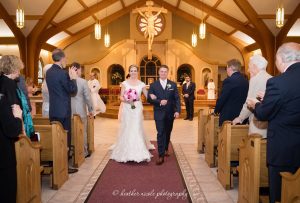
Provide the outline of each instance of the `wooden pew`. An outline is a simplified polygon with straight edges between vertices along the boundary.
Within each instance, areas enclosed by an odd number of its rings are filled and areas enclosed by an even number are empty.
[[[72,127],[71,134],[72,132],[71,138],[71,142],[74,147],[73,165],[76,167],[78,167],[83,163],[85,158],[84,149],[84,126],[79,114],[73,114],[72,121]]]
[[[218,142],[218,138],[219,120],[219,116],[211,115],[212,114],[208,115],[206,126],[206,132],[204,133],[205,147],[205,160],[207,163],[209,167],[215,167],[216,164],[215,159],[215,150]]]
[[[225,121],[221,127],[219,131],[218,140],[218,171],[217,175],[218,179],[223,187],[226,189],[230,189],[232,184],[231,169],[231,161],[239,161],[239,154],[238,149],[241,142],[243,138],[245,138],[248,134],[249,126],[247,125],[231,125],[231,121]]]
[[[208,115],[205,115],[205,110],[203,109],[199,109],[198,114],[198,134],[197,151],[200,153],[204,153],[204,139],[205,127],[206,122],[207,124],[207,119]]]
[[[238,168],[239,174],[238,203],[255,203],[259,202],[260,197],[259,192],[259,187],[268,187],[268,170],[266,164],[266,139],[262,139],[261,135],[254,134],[243,138],[243,139],[240,145],[239,158],[239,164]]]
[[[74,147],[73,161],[73,165],[76,167],[78,167],[83,163],[84,159],[84,145],[83,128],[83,124],[79,115],[75,114],[74,113],[74,117],[72,119],[72,127],[71,140],[72,144]],[[41,115],[37,115],[33,117],[33,121],[34,125],[50,125],[50,121],[48,117],[42,117]],[[74,124],[75,121],[75,126]]]
[[[282,182],[281,201],[283,203],[299,203],[300,201],[300,167],[295,174],[292,174],[288,172],[282,172],[280,173],[282,177]]]
[[[51,123],[48,117],[43,117],[42,115],[38,114],[32,117],[33,121],[33,124],[36,125],[50,125]]]
[[[58,189],[65,183],[68,178],[68,160],[67,153],[68,155],[67,144],[67,131],[64,130],[60,122],[53,121],[50,125],[34,125],[36,131],[40,133],[40,143],[42,148],[41,153],[41,161],[47,162],[52,161],[52,167],[45,167],[45,172],[49,172],[52,176],[52,189]]]
[[[15,144],[15,148],[17,165],[17,195],[16,200],[17,198],[17,203],[41,203],[41,183],[40,168],[41,170],[40,163],[40,146],[32,144],[28,137],[21,135],[18,140]]]
[[[94,119],[93,117],[89,118],[88,116],[87,127],[88,125],[87,130],[87,137],[88,147],[88,151],[91,155],[95,150],[94,145]]]

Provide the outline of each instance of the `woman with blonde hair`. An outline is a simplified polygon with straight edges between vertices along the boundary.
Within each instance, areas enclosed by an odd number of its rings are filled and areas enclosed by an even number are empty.
[[[0,155],[0,193],[1,201],[6,202],[16,202],[17,178],[16,168],[15,141],[22,132],[22,111],[20,107],[20,101],[17,95],[17,85],[14,80],[19,77],[20,71],[23,67],[22,61],[16,56],[10,55],[5,55],[0,60]]]

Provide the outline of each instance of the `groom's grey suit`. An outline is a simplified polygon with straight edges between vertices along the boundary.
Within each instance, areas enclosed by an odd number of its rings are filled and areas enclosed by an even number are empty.
[[[165,153],[168,149],[168,144],[169,146],[171,132],[173,127],[174,117],[174,113],[176,112],[180,113],[181,109],[180,103],[180,99],[176,83],[175,83],[167,79],[167,84],[164,90],[159,80],[158,80],[153,83],[150,86],[147,99],[149,103],[153,104],[154,112],[154,117],[156,125],[157,131],[157,140],[159,156],[164,158]],[[164,106],[160,105],[161,100],[167,100],[167,104]],[[150,94],[154,94],[157,98],[154,100],[151,99]]]

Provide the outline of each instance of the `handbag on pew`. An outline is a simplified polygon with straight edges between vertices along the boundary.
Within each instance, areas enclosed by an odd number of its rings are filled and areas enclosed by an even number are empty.
[[[268,122],[266,121],[259,121],[254,115],[253,119],[253,123],[255,126],[256,127],[259,129],[267,129],[268,127]]]

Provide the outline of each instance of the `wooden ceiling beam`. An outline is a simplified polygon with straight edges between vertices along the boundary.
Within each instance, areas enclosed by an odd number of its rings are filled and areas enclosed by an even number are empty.
[[[101,20],[101,25],[103,25],[104,26],[125,15],[132,11],[132,9],[145,4],[146,0],[140,0],[119,11]],[[94,25],[91,25],[81,30],[76,33],[74,33],[72,37],[69,37],[61,42],[58,46],[60,48],[64,49],[72,44],[77,41],[88,35],[93,32],[94,32]]]
[[[42,15],[25,15],[24,18],[25,16],[25,21],[28,20],[38,20],[42,19]],[[12,15],[10,16],[14,19],[16,19],[16,15]]]
[[[54,0],[46,11],[43,15],[42,19],[39,21],[30,33],[28,37],[31,38],[39,36],[48,26],[49,25],[60,10],[67,1],[68,0]]]
[[[275,74],[276,69],[274,66],[274,51],[275,43],[274,37],[272,33],[261,19],[257,18],[258,15],[254,9],[247,0],[233,0],[236,4],[247,18],[248,18],[249,22],[256,28],[256,31],[259,36],[257,39],[253,38],[260,45],[262,52],[262,53],[269,63],[268,64],[267,71],[272,74]]]
[[[25,64],[26,62],[26,39],[24,35],[21,31],[16,25],[13,19],[6,10],[4,6],[3,6],[1,2],[0,3],[0,15],[6,24],[10,29],[13,33],[18,43],[20,55],[20,57]]]
[[[124,1],[125,0],[120,0],[121,3],[123,8],[125,8],[126,7]]]
[[[179,8],[181,1],[182,0],[178,0],[177,3],[176,8]]]
[[[218,37],[231,44],[235,47],[240,51],[242,52],[244,46],[232,37],[230,36],[225,32],[207,23],[206,22],[207,30],[208,32]],[[175,14],[192,23],[200,24],[201,23],[201,19],[197,18],[190,14],[175,7],[168,3],[164,2],[163,6],[170,11]],[[159,3],[159,0],[153,0],[154,2]]]
[[[38,75],[37,76],[38,72],[38,64],[40,52],[43,42],[42,44],[41,38],[42,34],[47,28],[54,18],[64,5],[67,1],[68,0],[53,0],[52,2],[43,15],[42,19],[38,21],[38,22],[27,37],[27,60],[26,67],[28,67],[28,71],[25,75],[32,78],[36,81],[37,81]]]
[[[284,39],[284,43],[289,42],[295,42],[300,44],[300,37],[287,37]]]
[[[228,33],[229,37],[230,36],[236,32],[237,31],[239,30],[235,29]]]
[[[213,8],[215,8],[216,9],[223,0],[218,0],[213,6]],[[207,15],[204,17],[204,21],[206,21],[208,19],[209,15]]]
[[[73,33],[67,30],[64,30],[64,32],[71,36],[73,35]]]
[[[81,0],[76,0],[85,8],[83,9],[88,9],[88,6]],[[93,19],[96,21],[97,21],[97,17],[94,15],[92,15]]]
[[[213,8],[215,8],[216,9],[220,4],[223,0],[219,0],[214,4]]]
[[[45,42],[51,37],[62,31],[83,20],[97,12],[111,5],[120,0],[106,0],[98,3],[81,12],[78,13],[62,21],[57,24],[57,27],[53,27],[49,28],[44,32],[41,40],[43,41],[41,42]]]
[[[0,44],[3,45],[13,45],[18,44],[18,42],[16,38],[14,37],[0,37]]]
[[[244,46],[244,50],[247,52],[251,52],[255,50],[260,49],[260,47],[258,43],[254,43],[249,45],[245,47]]]
[[[218,10],[200,1],[188,0],[182,0],[189,4],[201,10],[202,10],[212,16],[229,25],[243,32],[251,37],[256,40],[258,38],[256,30],[250,27],[244,25],[243,22],[240,21]]]
[[[276,19],[276,15],[274,14],[259,14],[258,13],[257,18],[262,19]],[[289,19],[291,15],[287,14],[284,15],[285,19]]]
[[[287,34],[296,21],[300,18],[300,2],[297,7],[295,9],[290,17],[285,24],[284,27],[282,27],[276,38],[276,46],[279,47],[284,41],[284,40],[287,36]]]
[[[46,50],[50,52],[51,52],[57,48],[57,47],[47,43],[45,43],[42,45],[42,49]]]

